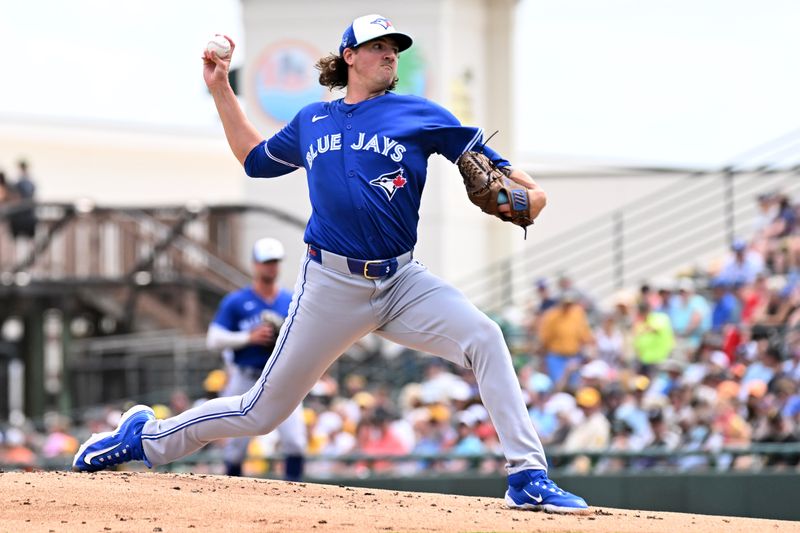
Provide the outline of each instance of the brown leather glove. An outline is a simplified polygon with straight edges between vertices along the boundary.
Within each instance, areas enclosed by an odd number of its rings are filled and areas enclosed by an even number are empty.
[[[501,168],[494,165],[492,161],[482,153],[467,151],[459,157],[456,163],[462,176],[470,201],[477,206],[484,212],[524,228],[534,223],[531,214],[527,188],[515,182],[508,177],[510,170],[506,167]],[[508,202],[511,211],[506,214],[500,212],[499,205]]]

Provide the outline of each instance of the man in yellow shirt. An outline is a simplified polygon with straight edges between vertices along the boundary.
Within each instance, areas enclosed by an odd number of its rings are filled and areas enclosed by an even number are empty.
[[[544,353],[547,373],[554,383],[558,384],[563,380],[569,380],[570,385],[576,385],[578,378],[577,372],[572,377],[564,375],[570,370],[577,367],[581,360],[584,347],[593,342],[593,337],[585,311],[577,302],[577,294],[573,291],[566,291],[562,296],[559,305],[552,307],[546,311],[542,318],[539,329],[539,341]]]
[[[670,355],[675,345],[675,339],[670,319],[666,313],[654,311],[648,302],[643,300],[639,305],[640,319],[634,326],[634,347],[641,366],[641,372],[648,376],[653,366],[666,361]]]

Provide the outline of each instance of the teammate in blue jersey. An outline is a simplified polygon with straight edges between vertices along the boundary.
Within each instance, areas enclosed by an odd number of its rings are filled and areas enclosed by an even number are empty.
[[[207,333],[207,345],[211,350],[222,350],[228,377],[224,396],[241,396],[256,384],[265,365],[272,354],[280,327],[287,316],[292,296],[291,292],[281,288],[278,283],[281,262],[285,254],[282,242],[271,238],[262,238],[255,243],[252,253],[253,280],[251,285],[230,293],[223,299]],[[290,416],[277,427],[281,450],[285,455],[284,479],[298,482],[302,476],[307,438],[301,403]],[[230,438],[224,449],[224,459],[227,475],[238,476],[242,474],[242,464],[246,456],[250,437]]]
[[[277,339],[276,346],[257,383],[242,396],[218,398],[167,420],[155,420],[149,407],[139,405],[127,412],[116,433],[92,436],[75,455],[75,469],[96,470],[133,458],[151,465],[165,464],[191,453],[214,439],[254,435],[270,431],[291,414],[320,376],[350,346],[370,331],[396,343],[438,356],[474,371],[481,395],[502,444],[507,461],[508,487],[504,500],[509,507],[564,513],[590,513],[586,501],[558,487],[548,476],[543,446],[530,420],[509,353],[499,327],[455,289],[413,258],[421,196],[425,183],[428,157],[437,152],[454,163],[465,150],[482,151],[500,167],[510,163],[485,145],[481,128],[463,126],[449,111],[423,98],[394,94],[399,54],[413,45],[411,37],[396,30],[389,20],[377,14],[356,18],[343,34],[338,53],[319,60],[321,85],[346,89],[343,99],[307,105],[278,133],[265,141],[245,116],[228,82],[230,58],[222,59],[211,53],[204,53],[204,78],[213,97],[231,149],[251,177],[270,178],[304,169],[313,210],[304,237],[309,249],[299,272],[289,313]],[[545,194],[525,172],[513,168],[509,177],[528,188],[532,219],[545,205]]]

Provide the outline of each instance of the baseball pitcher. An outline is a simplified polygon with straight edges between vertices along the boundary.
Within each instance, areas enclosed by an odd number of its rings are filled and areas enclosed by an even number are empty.
[[[272,354],[256,384],[243,395],[216,399],[167,420],[155,420],[149,407],[137,406],[127,412],[115,433],[91,436],[74,458],[75,469],[94,471],[135,458],[149,465],[165,464],[189,454],[215,439],[256,435],[272,430],[292,413],[323,372],[352,344],[370,332],[417,350],[431,353],[474,371],[483,401],[499,436],[507,460],[508,488],[504,499],[508,507],[564,513],[589,513],[585,500],[562,489],[549,479],[544,449],[528,415],[511,358],[499,327],[450,285],[431,273],[414,256],[420,203],[427,177],[427,159],[436,152],[460,166],[471,200],[488,213],[525,227],[535,219],[545,204],[545,194],[531,178],[484,144],[481,128],[463,126],[448,110],[424,98],[394,94],[399,56],[412,45],[412,38],[396,29],[390,20],[374,13],[355,19],[342,35],[338,52],[318,61],[322,86],[346,89],[344,98],[306,105],[280,132],[265,141],[245,116],[227,80],[230,60],[209,52],[204,53],[204,78],[214,99],[230,148],[252,178],[274,178],[302,168],[307,176],[312,212],[304,236],[308,251],[301,264],[290,308]]]

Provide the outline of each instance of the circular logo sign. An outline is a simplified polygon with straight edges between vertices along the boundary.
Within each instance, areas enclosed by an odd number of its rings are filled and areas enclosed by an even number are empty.
[[[269,46],[256,61],[254,78],[256,99],[259,106],[264,113],[277,122],[288,123],[300,109],[310,103],[323,99],[326,89],[318,83],[318,72],[314,66],[322,54],[309,44],[301,41],[282,41]]]
[[[400,94],[410,94],[418,96],[425,96],[427,89],[427,84],[425,63],[422,56],[419,52],[419,48],[413,47],[401,53],[398,63],[398,82],[396,92]]]

